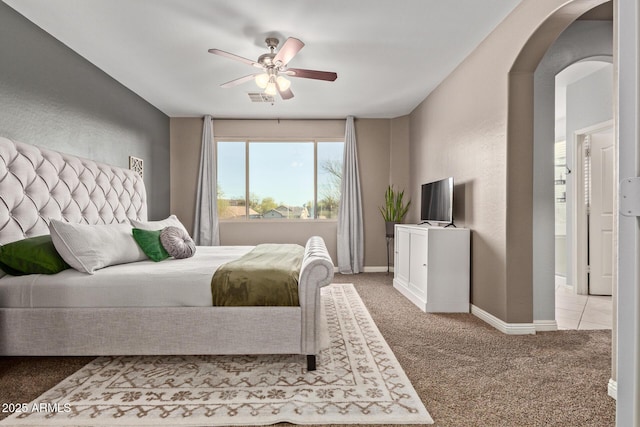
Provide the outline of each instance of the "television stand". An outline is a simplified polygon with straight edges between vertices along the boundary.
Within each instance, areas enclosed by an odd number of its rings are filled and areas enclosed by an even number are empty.
[[[395,254],[393,286],[401,293],[424,312],[469,312],[470,305],[470,230],[465,228],[423,227],[416,225],[396,225],[394,242]]]

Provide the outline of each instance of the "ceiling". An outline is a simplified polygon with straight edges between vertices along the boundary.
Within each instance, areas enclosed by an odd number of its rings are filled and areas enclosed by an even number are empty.
[[[492,30],[521,0],[270,0],[266,1],[244,0],[2,0],[7,4],[166,114],[172,117],[212,115],[217,118],[342,118],[348,115],[373,118],[392,118],[410,113]],[[268,51],[263,40],[268,36],[277,36],[282,42],[289,37],[300,38],[306,45],[290,63],[290,67],[334,71],[339,75],[335,82],[291,78],[294,99],[272,103],[252,103],[246,93],[260,91],[252,81],[232,88],[219,88],[222,83],[252,73],[256,70],[248,65],[208,53],[208,48],[218,48],[253,60]]]

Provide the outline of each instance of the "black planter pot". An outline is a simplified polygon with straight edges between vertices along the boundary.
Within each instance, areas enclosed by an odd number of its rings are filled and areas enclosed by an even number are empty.
[[[395,224],[398,224],[398,222],[392,221],[387,221],[385,222],[386,230],[386,237],[394,238],[394,232]]]

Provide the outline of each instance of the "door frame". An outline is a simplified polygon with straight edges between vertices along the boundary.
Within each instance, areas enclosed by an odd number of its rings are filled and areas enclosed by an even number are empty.
[[[572,260],[572,269],[575,282],[575,290],[578,295],[589,295],[587,266],[588,264],[588,253],[587,249],[588,241],[588,233],[587,210],[584,202],[582,204],[585,184],[584,163],[585,158],[584,153],[584,141],[588,135],[594,134],[614,127],[614,120],[607,120],[607,121],[575,131],[573,136],[574,146],[574,169],[575,176],[572,187],[574,198],[571,213],[573,219],[572,224],[573,237],[571,242],[573,255]],[[617,205],[614,204],[614,222],[618,211]],[[614,176],[617,176],[617,162],[614,162]],[[614,259],[614,270],[616,267],[617,259]],[[614,142],[614,157],[617,150]],[[614,256],[617,258],[617,254],[614,250]]]

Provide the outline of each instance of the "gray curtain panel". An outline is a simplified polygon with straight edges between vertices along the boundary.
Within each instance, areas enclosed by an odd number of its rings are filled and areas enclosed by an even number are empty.
[[[364,253],[363,220],[360,183],[359,176],[354,118],[350,115],[346,121],[345,139],[341,193],[341,197],[338,215],[337,247],[338,269],[341,274],[353,274],[363,272],[364,268]]]
[[[215,246],[220,245],[218,216],[217,209],[217,180],[216,167],[217,163],[213,137],[213,123],[211,115],[205,115],[204,120],[199,173],[195,214],[194,229],[194,240],[196,245],[205,246]]]

